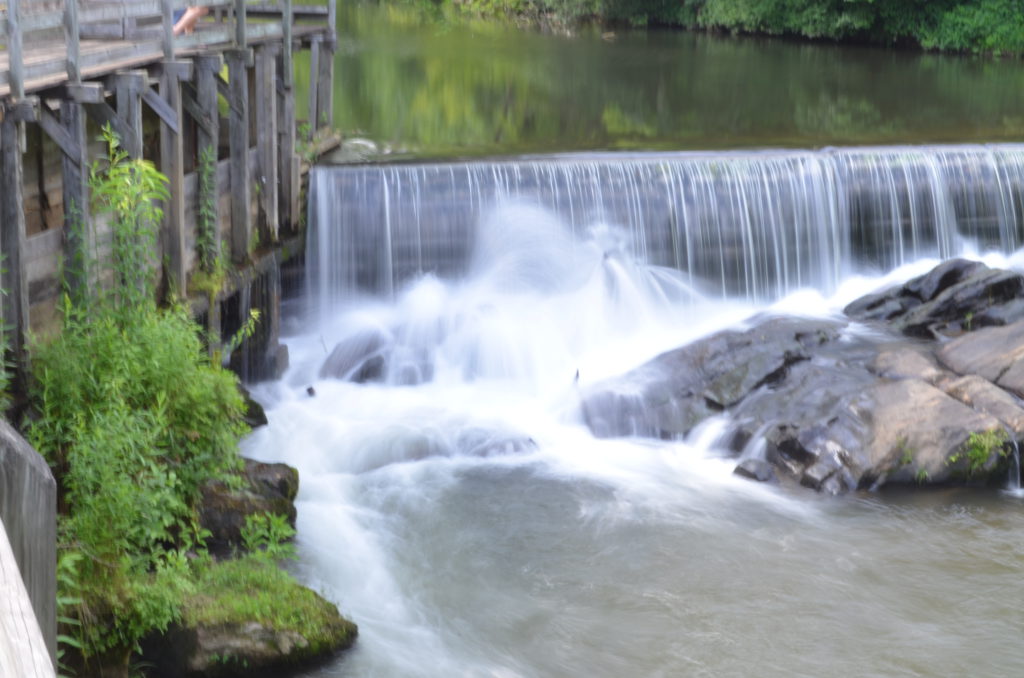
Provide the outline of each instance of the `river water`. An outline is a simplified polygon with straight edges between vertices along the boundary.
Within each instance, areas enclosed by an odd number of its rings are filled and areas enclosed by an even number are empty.
[[[246,440],[243,452],[260,460],[286,462],[300,469],[296,573],[361,625],[356,647],[308,677],[504,678],[734,676],[1024,676],[1024,500],[1019,491],[928,490],[824,498],[802,488],[758,484],[738,478],[717,439],[725,423],[712,421],[681,441],[595,440],[578,412],[579,390],[665,351],[763,312],[831,316],[860,294],[922,272],[944,257],[962,253],[1001,266],[1024,267],[1019,243],[1024,234],[1024,151],[1019,146],[976,146],[769,153],[566,156],[465,164],[318,169],[312,178],[309,286],[284,323],[292,362],[284,379],[254,387],[271,422]],[[621,34],[611,44],[597,36],[485,36],[448,26],[440,35],[401,27],[390,49],[377,43],[385,33],[363,17],[365,34],[349,35],[349,61],[360,60],[409,112],[405,121],[371,115],[354,124],[430,155],[627,146],[765,146],[1020,138],[1020,114],[955,88],[992,88],[1004,102],[1024,96],[1007,65],[888,52],[661,34]],[[450,61],[490,63],[508,50],[509,61],[551,63],[549,99],[536,103],[536,123],[507,146],[463,119],[464,136],[420,116],[416,97],[401,84],[452,64],[433,65],[417,43],[450,43]],[[805,64],[806,77],[748,78],[749,88],[777,94],[747,99],[741,87],[718,92],[719,116],[684,113],[639,82],[633,97],[608,94],[631,89],[628,64],[638,60],[675,75],[681,53],[707,55],[663,87],[664,96],[687,98],[672,82],[727,82],[753,62]],[[385,337],[380,381],[362,384],[319,375],[336,343],[367,336]],[[600,100],[652,114],[653,137],[594,132],[592,102]],[[805,103],[847,101],[854,111],[873,111],[862,125],[796,129],[797,93]],[[590,101],[573,94],[589,77],[563,64],[596,63],[607,66]],[[366,104],[350,70],[345,117]],[[572,102],[588,113],[574,126],[554,102]],[[460,53],[472,41],[487,41],[494,49]],[[529,84],[521,108],[535,105]],[[620,59],[607,50],[626,49],[634,56]],[[875,68],[888,74],[871,87]]]

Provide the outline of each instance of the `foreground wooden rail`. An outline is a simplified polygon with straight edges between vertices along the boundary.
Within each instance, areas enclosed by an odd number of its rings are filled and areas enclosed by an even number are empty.
[[[229,334],[248,317],[250,307],[261,306],[265,314],[254,343],[254,377],[280,367],[277,340],[281,246],[301,239],[299,145],[314,143],[319,128],[331,124],[336,28],[335,0],[324,6],[298,6],[290,0],[251,2],[244,0],[0,0],[0,253],[2,257],[2,319],[22,385],[26,367],[25,341],[30,331],[56,331],[61,268],[87,250],[104,249],[110,227],[89,213],[88,168],[104,151],[96,140],[99,126],[110,125],[131,157],[151,159],[170,180],[160,241],[151,258],[162,269],[162,287],[169,296],[188,300],[190,279],[195,272],[196,214],[216,212],[217,245],[228,264],[228,283],[212,296],[192,294],[194,305],[214,328]],[[211,10],[190,35],[173,36],[175,14],[197,3]],[[296,138],[296,73],[308,93],[308,137]],[[42,632],[52,653],[54,631],[48,622]],[[70,279],[69,286],[102,285],[102,281]],[[19,533],[5,516],[8,534]]]

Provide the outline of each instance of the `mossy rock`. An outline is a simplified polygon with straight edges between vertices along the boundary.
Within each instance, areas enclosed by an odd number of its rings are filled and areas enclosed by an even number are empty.
[[[203,486],[201,501],[198,508],[201,527],[211,532],[206,544],[210,552],[217,557],[229,557],[242,549],[241,531],[248,516],[268,513],[285,516],[294,528],[296,516],[294,500],[298,490],[299,479],[297,470],[284,464],[268,464],[245,459],[245,466],[235,485],[220,481],[210,482]]]
[[[235,560],[210,563],[201,573],[195,593],[186,599],[181,621],[166,633],[149,639],[144,645],[144,661],[154,667],[148,674],[158,678],[230,678],[236,676],[281,676],[295,670],[325,661],[354,643],[358,633],[356,625],[340,615],[335,605],[313,591],[298,584],[292,576],[264,557],[251,555]]]

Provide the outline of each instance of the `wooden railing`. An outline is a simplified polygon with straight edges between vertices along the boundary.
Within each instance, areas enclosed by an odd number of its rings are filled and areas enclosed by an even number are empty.
[[[121,60],[162,52],[164,59],[171,60],[177,50],[187,50],[216,45],[244,47],[251,41],[279,37],[290,44],[294,21],[313,19],[324,22],[333,41],[336,12],[334,0],[326,6],[294,6],[292,0],[249,2],[245,0],[6,0],[6,5],[0,0],[0,45],[5,45],[8,56],[7,74],[0,68],[0,86],[8,85],[10,97],[24,98],[27,82],[54,75],[52,62],[25,61],[25,48],[39,38],[61,38],[67,47],[62,71],[70,83],[81,82],[83,66],[95,66],[93,57],[84,65],[80,57],[80,45],[83,40],[108,40],[134,44],[134,49],[121,49],[117,58]],[[172,36],[173,14],[196,4],[211,8],[214,19],[203,22],[197,31],[189,35]],[[279,21],[258,21],[273,18]]]

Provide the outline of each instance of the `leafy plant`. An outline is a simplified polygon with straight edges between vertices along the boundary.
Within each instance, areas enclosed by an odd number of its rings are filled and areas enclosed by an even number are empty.
[[[979,433],[971,433],[962,450],[950,456],[947,461],[948,464],[954,464],[966,459],[969,475],[973,475],[982,470],[993,456],[1004,457],[1009,453],[1006,445],[1008,437],[1005,431],[999,428]]]
[[[220,265],[219,250],[216,178],[216,149],[212,146],[207,146],[200,154],[197,170],[199,187],[199,202],[197,211],[196,234],[196,250],[199,262],[199,269],[203,272],[209,274],[216,272]]]
[[[93,215],[110,215],[112,239],[109,263],[116,276],[108,300],[115,306],[130,309],[153,303],[154,269],[151,254],[155,249],[156,233],[163,215],[160,203],[169,197],[166,179],[150,161],[130,158],[121,147],[117,136],[108,123],[103,128],[101,137],[107,146],[108,152],[106,159],[93,164],[90,170],[90,191],[93,201]],[[87,270],[96,266],[86,266]]]
[[[264,513],[247,516],[245,524],[241,531],[241,536],[244,547],[250,553],[273,562],[285,559],[292,559],[296,557],[295,546],[289,541],[295,536],[295,531],[288,522],[286,516],[274,513]]]
[[[185,553],[201,548],[202,531],[197,527],[194,506],[205,480],[224,476],[241,465],[236,444],[246,429],[236,378],[209,360],[200,341],[199,330],[184,307],[156,308],[150,251],[161,212],[155,203],[166,196],[165,179],[147,162],[129,159],[120,149],[115,135],[106,127],[107,161],[92,166],[90,185],[96,202],[94,213],[108,213],[113,237],[106,265],[114,271],[113,281],[96,281],[63,298],[63,332],[51,342],[33,345],[33,382],[30,395],[37,416],[28,427],[29,438],[55,470],[60,495],[58,591],[63,649],[79,653],[91,673],[113,663],[124,667],[142,635],[165,628],[180,616],[182,601],[196,583]],[[81,271],[101,270],[92,253],[86,254]]]

